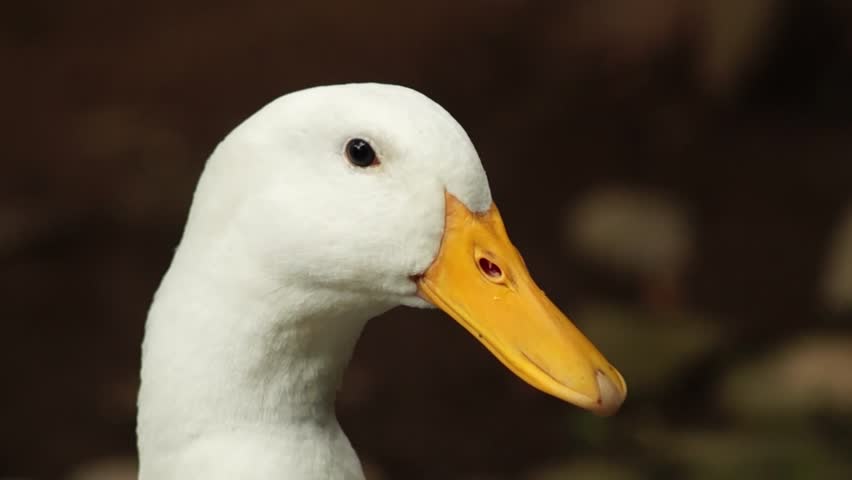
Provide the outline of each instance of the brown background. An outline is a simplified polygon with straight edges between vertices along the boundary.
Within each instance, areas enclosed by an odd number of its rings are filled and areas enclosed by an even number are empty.
[[[852,12],[847,1],[724,0],[391,2],[154,1],[139,3],[79,0],[60,2],[8,2],[0,18],[3,151],[0,182],[0,477],[95,478],[82,470],[108,462],[132,467],[139,348],[147,305],[177,243],[196,178],[215,143],[245,117],[280,94],[319,84],[362,81],[399,83],[419,89],[446,107],[467,129],[479,150],[509,230],[539,283],[595,340],[631,383],[631,397],[618,417],[599,420],[539,393],[513,377],[452,321],[438,313],[399,309],[369,324],[339,398],[340,419],[373,478],[755,478],[841,478],[852,473],[852,387],[844,390],[852,363],[850,310],[826,308],[820,288],[831,235],[852,200]],[[688,218],[688,260],[646,272],[591,255],[571,242],[570,211],[600,190],[652,196]],[[797,391],[803,399],[789,408],[772,406]],[[795,368],[772,369],[792,348]],[[662,221],[662,236],[678,230]],[[618,238],[629,247],[633,233]]]

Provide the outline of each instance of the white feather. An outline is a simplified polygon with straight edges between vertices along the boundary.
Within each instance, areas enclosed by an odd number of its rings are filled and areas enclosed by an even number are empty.
[[[490,190],[478,156],[463,128],[439,105],[411,89],[390,85],[354,84],[313,88],[281,97],[260,110],[227,136],[210,157],[199,182],[181,243],[156,295],[146,324],[138,421],[140,480],[245,479],[363,479],[358,459],[334,416],[334,395],[358,337],[367,320],[397,305],[426,306],[410,277],[423,272],[435,259],[443,231],[445,190],[476,211],[485,211],[491,204]],[[379,155],[380,165],[366,169],[350,165],[343,151],[347,141],[355,136],[369,140]]]

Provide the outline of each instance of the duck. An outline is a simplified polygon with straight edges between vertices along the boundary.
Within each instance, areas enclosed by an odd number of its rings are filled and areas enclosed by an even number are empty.
[[[536,389],[601,416],[615,414],[628,392],[623,377],[534,282],[519,252],[510,241],[476,149],[462,126],[441,106],[423,94],[404,86],[370,83],[317,86],[283,95],[269,103],[233,129],[209,156],[198,181],[181,238],[151,304],[145,324],[137,420],[139,480],[235,479],[254,480],[365,479],[359,459],[335,416],[335,395],[366,321],[395,307],[438,308],[460,324],[512,372]]]

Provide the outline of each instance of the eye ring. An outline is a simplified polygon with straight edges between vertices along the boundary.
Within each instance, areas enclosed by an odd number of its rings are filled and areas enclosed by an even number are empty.
[[[353,165],[362,168],[373,166],[379,164],[378,158],[375,151],[368,141],[361,138],[353,138],[348,141],[345,147],[345,153],[348,161]]]

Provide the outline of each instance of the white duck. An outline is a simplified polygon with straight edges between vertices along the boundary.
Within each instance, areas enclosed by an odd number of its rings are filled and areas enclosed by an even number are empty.
[[[371,318],[398,305],[425,307],[435,305],[457,320],[511,370],[538,389],[599,414],[614,414],[627,394],[623,378],[534,284],[518,252],[508,239],[477,153],[464,130],[446,111],[425,96],[404,87],[373,84],[352,84],[308,89],[276,99],[236,128],[212,153],[199,182],[182,240],[156,295],[147,320],[139,398],[138,435],[141,480],[236,479],[363,479],[360,463],[334,416],[335,392],[363,326]]]

